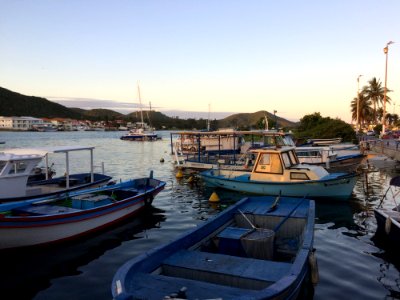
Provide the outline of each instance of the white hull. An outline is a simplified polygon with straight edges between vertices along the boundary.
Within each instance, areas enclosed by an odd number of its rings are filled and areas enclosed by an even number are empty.
[[[33,227],[5,228],[0,228],[0,249],[14,248],[15,247],[31,246],[53,242],[71,238],[94,230],[132,214],[140,209],[145,205],[143,200],[134,205],[115,211],[115,212],[99,216],[98,217],[75,221],[66,221],[66,223],[61,223],[52,225],[46,224],[45,226],[37,225],[32,222]]]

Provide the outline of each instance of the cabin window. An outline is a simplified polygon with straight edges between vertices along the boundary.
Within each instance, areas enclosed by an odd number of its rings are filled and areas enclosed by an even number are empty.
[[[281,161],[279,157],[279,154],[271,153],[263,153],[265,154],[261,154],[261,155],[256,168],[256,172],[282,174],[283,172]]]
[[[309,178],[307,174],[306,173],[296,172],[291,172],[290,174],[290,178],[294,180],[309,180]]]
[[[300,164],[299,163],[297,156],[296,156],[294,151],[289,151],[289,153],[288,151],[289,155],[292,165]]]
[[[13,164],[13,168],[10,169],[9,174],[14,174],[26,172],[25,171],[27,167],[27,164],[24,162],[16,162]]]
[[[0,174],[2,172],[4,168],[7,163],[6,161],[0,161]]]
[[[290,168],[292,164],[289,156],[288,153],[282,153],[282,159],[285,166],[285,168]]]

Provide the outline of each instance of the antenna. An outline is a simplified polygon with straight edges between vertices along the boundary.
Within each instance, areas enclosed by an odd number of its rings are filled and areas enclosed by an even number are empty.
[[[208,114],[207,127],[207,131],[210,131],[210,104],[208,104],[209,108]]]
[[[143,114],[142,109],[141,96],[140,91],[139,80],[137,83],[138,94],[140,106],[141,122],[141,126],[142,128],[144,127]]]

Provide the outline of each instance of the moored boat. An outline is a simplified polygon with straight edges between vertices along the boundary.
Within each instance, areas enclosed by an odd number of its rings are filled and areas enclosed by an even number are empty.
[[[374,209],[374,213],[377,223],[377,229],[376,234],[378,238],[383,238],[384,241],[388,242],[397,249],[400,249],[400,204],[396,201],[396,197],[400,193],[399,189],[400,185],[400,176],[396,176],[390,180],[390,185],[377,208]],[[388,193],[394,204],[394,207],[390,208],[386,208],[382,207],[383,202],[388,200]]]
[[[329,173],[327,170],[320,166],[300,164],[295,152],[294,147],[283,147],[281,148],[268,148],[253,150],[251,152],[257,154],[255,163],[251,171],[225,170],[221,169],[202,171],[200,175],[207,185],[237,191],[265,195],[276,195],[280,193],[286,196],[299,197],[307,195],[307,197],[314,199],[319,198],[328,198],[345,200],[349,198],[353,190],[356,180],[357,173]]]
[[[353,172],[358,170],[367,156],[363,154],[358,150],[353,150],[352,153],[340,154],[336,149],[331,146],[321,146],[319,147],[296,147],[295,151],[300,163],[323,166],[331,172]]]
[[[0,249],[5,249],[46,244],[71,239],[103,228],[137,213],[147,205],[151,204],[154,197],[165,187],[165,182],[153,178],[151,173],[150,177],[135,179],[112,185],[80,191],[71,192],[64,195],[58,195],[52,198],[44,198],[0,204]]]
[[[318,276],[313,246],[315,206],[312,200],[297,198],[278,198],[266,196],[245,198],[238,202],[203,224],[166,245],[156,248],[126,262],[115,274],[112,283],[112,292],[114,299],[284,299],[296,299],[306,286],[312,289],[310,282],[316,283]]]
[[[24,200],[45,197],[81,189],[95,187],[106,184],[113,177],[99,173],[94,173],[93,156],[94,147],[78,146],[55,146],[57,147],[25,148],[4,149],[0,154],[0,202],[6,202]],[[90,172],[84,173],[70,173],[70,167],[69,154],[76,151],[90,151]],[[66,159],[65,164],[66,169],[64,176],[52,178],[48,172],[52,170],[49,165],[48,156],[50,153],[60,153],[65,154]],[[32,176],[33,172],[44,159],[46,165],[44,168],[45,172],[43,180],[32,180]]]
[[[153,127],[144,122],[143,115],[140,90],[139,83],[137,87],[138,89],[138,95],[140,106],[140,110],[141,122],[136,122],[136,127],[131,129],[128,133],[120,137],[121,140],[136,141],[153,141],[161,139],[156,132],[155,132]]]

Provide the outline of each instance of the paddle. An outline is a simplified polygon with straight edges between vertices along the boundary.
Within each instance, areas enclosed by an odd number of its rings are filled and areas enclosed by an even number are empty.
[[[280,189],[279,193],[274,202],[271,206],[267,211],[267,212],[271,212],[277,209],[279,201],[281,197],[281,191]]]
[[[250,225],[251,226],[253,230],[257,229],[256,227],[246,216],[239,208],[238,210],[239,212]]]
[[[305,199],[307,195],[307,193],[302,199],[289,213],[279,224],[277,224],[273,230],[276,233],[280,228],[289,218],[298,207],[302,204]]]

